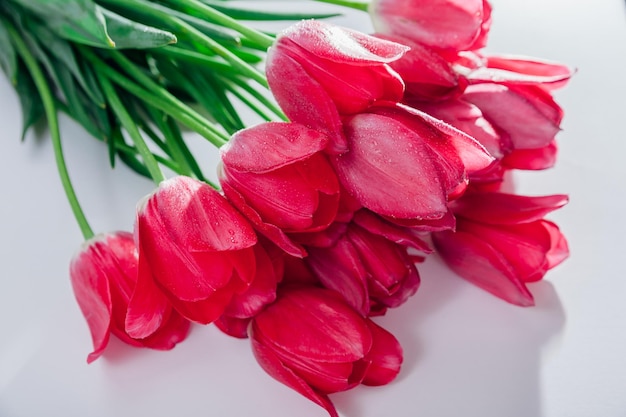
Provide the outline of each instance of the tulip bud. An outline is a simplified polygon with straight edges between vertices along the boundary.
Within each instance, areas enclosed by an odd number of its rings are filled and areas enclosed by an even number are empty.
[[[369,11],[377,33],[408,38],[415,42],[438,50],[456,52],[484,48],[491,21],[491,8],[487,0],[373,0],[370,4]]]
[[[293,256],[304,256],[303,249],[289,238],[289,234],[314,232],[325,229],[334,221],[339,206],[340,190],[336,175],[325,154],[321,152],[328,144],[328,136],[295,123],[275,123],[262,124],[237,132],[221,150],[222,166],[220,176],[225,195],[252,221],[256,229]]]
[[[533,297],[526,287],[526,283],[541,280],[547,271],[565,260],[569,254],[567,242],[557,226],[543,218],[546,214],[567,204],[567,197],[563,195],[555,195],[539,197],[530,197],[494,192],[471,191],[450,205],[457,218],[457,230],[433,233],[433,242],[438,252],[446,263],[460,276],[510,303],[522,306],[534,305]]]
[[[402,80],[387,64],[401,57],[409,48],[403,45],[369,36],[359,32],[314,20],[306,20],[291,26],[279,35],[274,46],[268,51],[266,72],[271,91],[281,107],[290,119],[313,129],[327,133],[331,139],[330,151],[334,153],[344,152],[346,148],[342,133],[340,116],[361,112],[377,101],[398,101],[402,98],[404,87]]]
[[[171,349],[186,337],[190,323],[184,319],[167,304],[163,311],[163,320],[141,338],[136,338],[128,334],[125,324],[129,302],[137,283],[138,271],[138,260],[136,247],[131,233],[118,232],[99,235],[87,241],[71,261],[70,276],[74,293],[80,308],[87,321],[93,339],[94,351],[89,354],[87,361],[92,362],[102,354],[108,343],[111,333],[127,344],[163,350]],[[162,293],[155,296],[166,299]]]
[[[187,177],[181,176],[162,182],[157,190],[145,200],[138,210],[136,228],[139,251],[139,275],[141,290],[136,291],[131,302],[130,326],[136,327],[138,335],[148,330],[159,317],[159,308],[149,297],[154,288],[160,288],[178,311],[190,320],[205,324],[214,321],[222,314],[234,295],[246,291],[256,275],[256,261],[253,247],[257,241],[256,234],[246,219],[222,196],[207,184]]]
[[[376,385],[384,384],[393,380],[399,371],[402,360],[402,351],[397,341],[393,336],[347,306],[337,294],[328,290],[312,287],[287,288],[280,292],[276,301],[253,319],[250,328],[253,353],[263,369],[273,377],[326,409],[331,416],[338,417],[337,412],[327,394],[349,389],[361,383]]]

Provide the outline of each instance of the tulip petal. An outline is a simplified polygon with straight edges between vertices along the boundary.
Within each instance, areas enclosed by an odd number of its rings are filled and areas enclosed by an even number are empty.
[[[230,336],[243,339],[248,338],[248,331],[249,325],[251,318],[240,319],[229,316],[223,315],[213,322],[222,332]]]
[[[486,77],[482,74],[471,74],[471,78],[487,79],[493,82],[542,84],[542,87],[552,90],[563,87],[573,75],[575,71],[568,66],[555,62],[540,59],[532,57],[509,55],[489,55],[485,57],[486,59]]]
[[[235,294],[224,311],[225,314],[234,318],[248,318],[255,315],[266,305],[274,301],[276,297],[276,287],[282,275],[282,265],[275,265],[265,250],[261,245],[255,245],[254,251],[256,262],[256,272],[250,286],[242,294]]]
[[[518,149],[514,150],[503,158],[502,164],[512,169],[533,170],[541,170],[550,168],[555,165],[558,151],[556,141],[554,140],[544,147],[533,149]]]
[[[287,38],[317,57],[335,62],[366,66],[375,63],[387,63],[397,60],[410,48],[394,42],[376,38],[357,31],[329,24],[316,20],[304,20],[289,27],[281,33],[277,42],[281,42],[283,37]]]
[[[217,289],[222,287],[228,281],[237,262],[212,262],[217,258],[224,256],[226,252],[248,248],[256,243],[256,235],[250,224],[227,200],[206,184],[186,177],[176,177],[160,184],[158,191],[149,198],[138,212],[137,219],[137,234],[141,250],[149,260],[151,272],[156,282],[178,299],[192,302],[207,298]]]
[[[278,349],[303,357],[321,361],[336,362],[344,362],[360,360],[371,348],[371,335],[361,316],[345,303],[339,295],[331,291],[315,288],[285,290],[276,302],[265,309],[254,321],[257,330]]]
[[[323,133],[306,127],[297,123],[270,122],[260,124],[237,132],[233,135],[229,142],[220,149],[221,159],[229,168],[244,172],[253,172],[260,173],[270,171],[298,161],[304,160],[321,151],[327,146],[329,139]]]
[[[551,143],[560,129],[559,125],[563,116],[562,110],[554,100],[549,93],[538,87],[530,85],[517,87],[486,83],[468,86],[462,98],[472,103],[480,108],[484,116],[494,127],[507,134],[515,149],[531,149],[544,147]]]
[[[329,413],[330,417],[340,417],[328,396],[315,390],[310,386],[300,377],[291,370],[282,364],[278,357],[272,351],[256,340],[253,333],[251,337],[252,349],[255,357],[261,366],[270,376],[304,396],[325,409]]]
[[[188,335],[191,323],[186,319],[175,311],[170,309],[170,313],[169,317],[166,317],[163,324],[159,329],[149,336],[141,341],[144,346],[154,349],[161,350],[170,350],[175,347],[175,345],[184,340]]]
[[[91,334],[94,350],[88,355],[87,362],[91,363],[100,356],[108,344],[112,317],[112,304],[107,275],[101,266],[106,266],[100,262],[92,247],[96,241],[92,240],[85,243],[81,251],[75,255],[70,264],[70,275],[73,291],[78,304],[87,322]]]
[[[373,342],[372,347],[366,358],[372,362],[366,373],[362,383],[365,385],[378,386],[387,384],[394,380],[400,371],[403,360],[403,351],[401,346],[397,339],[389,332],[372,321],[366,320],[372,334]]]
[[[374,0],[370,6],[370,13],[377,32],[407,37],[417,42],[434,48],[460,51],[471,49],[481,35],[484,23],[489,21],[490,11],[485,9],[485,2],[481,0],[443,0],[423,2],[415,0]]]
[[[550,235],[551,241],[550,249],[546,255],[548,263],[548,269],[551,269],[561,263],[569,257],[569,250],[568,243],[564,236],[560,231],[557,225],[549,221],[545,220],[541,223],[546,229]]]
[[[264,236],[287,253],[292,256],[301,258],[306,256],[306,250],[300,245],[289,238],[282,229],[273,224],[264,222],[260,215],[249,205],[241,194],[226,182],[222,182],[222,186],[224,193],[234,206],[253,224],[255,229]]]
[[[534,306],[534,300],[532,295],[521,280],[517,278],[512,268],[496,248],[469,233],[459,231],[455,232],[445,231],[432,234],[433,242],[438,252],[449,267],[460,276],[485,290],[510,303],[521,306]]]
[[[401,123],[387,117],[374,114],[360,114],[346,121],[346,130],[349,141],[350,151],[336,157],[333,162],[339,178],[344,188],[364,206],[379,214],[399,218],[409,218],[432,219],[442,217],[447,211],[445,191],[439,178],[440,172],[434,165],[432,152],[416,134]]]
[[[275,48],[270,48],[267,55],[266,74],[271,91],[281,108],[291,121],[300,123],[313,130],[325,133],[330,139],[329,152],[336,153],[341,153],[347,150],[346,140],[342,132],[342,123],[337,108],[329,95],[319,83],[308,75],[301,64],[286,54],[277,52]]]
[[[369,293],[367,287],[367,272],[362,264],[358,251],[348,239],[341,238],[331,247],[321,249],[315,248],[309,248],[309,255],[305,260],[323,285],[327,288],[335,291],[343,296],[347,303],[362,315],[367,316],[369,312]]]
[[[551,246],[551,236],[539,221],[526,224],[489,226],[478,223],[459,220],[459,230],[479,237],[488,244],[498,249],[499,254],[503,256],[514,272],[516,277],[525,282],[532,282],[541,279],[548,270],[548,263],[546,256]]]
[[[496,192],[472,192],[465,194],[462,198],[451,203],[455,215],[478,222],[495,225],[506,225],[532,222],[541,219],[547,214],[566,205],[568,201],[568,195],[553,195],[532,197]]]
[[[425,253],[432,253],[430,246],[415,233],[413,229],[398,226],[388,222],[371,212],[366,210],[361,210],[355,213],[354,220],[355,223],[369,232],[383,237],[388,240],[396,243],[400,245],[411,247]]]
[[[138,277],[134,292],[129,302],[125,325],[125,331],[131,337],[138,339],[146,338],[156,332],[161,325],[171,309],[168,299],[155,282],[145,256],[142,252],[142,247],[140,247],[139,252]]]

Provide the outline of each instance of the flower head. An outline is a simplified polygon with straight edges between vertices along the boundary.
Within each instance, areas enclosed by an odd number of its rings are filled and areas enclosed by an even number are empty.
[[[137,251],[132,234],[127,232],[118,232],[99,235],[86,242],[71,261],[70,274],[73,290],[80,308],[87,321],[93,339],[94,351],[88,355],[88,362],[92,362],[102,354],[108,343],[111,333],[127,344],[165,350],[172,348],[186,337],[189,327],[189,322],[181,317],[167,302],[164,295],[160,293],[153,295],[164,301],[163,316],[159,324],[138,338],[128,333],[126,323],[129,301],[137,285],[138,273],[138,260]]]
[[[279,294],[277,300],[254,318],[250,328],[253,353],[263,369],[273,377],[326,409],[332,417],[338,415],[327,394],[349,389],[361,383],[372,385],[383,385],[393,380],[399,371],[402,360],[402,350],[396,339],[389,333],[353,310],[333,291],[312,287],[285,288]]]
[[[247,220],[220,194],[205,183],[181,176],[162,182],[158,189],[143,202],[137,213],[136,230],[139,253],[139,274],[140,286],[131,300],[132,315],[128,319],[139,334],[149,330],[160,319],[162,307],[151,298],[154,288],[159,288],[179,312],[192,321],[203,323],[212,322],[220,316],[235,294],[244,292],[255,278],[256,270],[256,260],[253,247],[257,242],[256,234]]]

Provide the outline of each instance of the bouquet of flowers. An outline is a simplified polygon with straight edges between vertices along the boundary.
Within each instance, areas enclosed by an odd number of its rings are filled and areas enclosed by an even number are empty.
[[[486,0],[373,0],[369,3],[351,0],[325,0],[336,5],[369,12],[375,31],[371,35],[328,23],[329,13],[301,13],[292,2],[280,12],[227,0],[10,0],[0,3],[0,64],[18,92],[24,116],[24,133],[42,117],[47,120],[62,183],[85,240],[70,264],[70,280],[94,341],[87,362],[95,361],[105,350],[111,334],[132,346],[169,350],[186,338],[191,324],[214,324],[228,336],[247,339],[259,364],[271,376],[337,416],[330,394],[360,385],[385,385],[398,375],[404,357],[398,339],[371,319],[403,304],[420,288],[419,263],[435,251],[456,274],[507,302],[524,307],[535,304],[529,285],[568,257],[568,245],[558,226],[544,217],[567,203],[567,195],[527,196],[513,194],[508,180],[513,170],[544,170],[556,164],[556,137],[563,114],[551,93],[567,83],[573,71],[565,65],[528,57],[485,54],[492,8]],[[57,112],[66,112],[104,145],[112,167],[119,161],[155,182],[156,190],[138,202],[134,230],[94,234],[75,194],[64,161]],[[220,149],[219,184],[209,181],[187,143],[186,130],[197,132]],[[255,21],[294,21],[278,34],[255,30]],[[251,123],[240,113],[248,109],[261,121]]]

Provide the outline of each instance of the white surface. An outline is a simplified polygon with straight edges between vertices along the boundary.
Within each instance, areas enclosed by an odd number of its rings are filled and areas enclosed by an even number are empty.
[[[562,61],[580,69],[570,85],[556,95],[566,112],[560,143],[560,160],[554,170],[516,176],[520,194],[570,193],[572,203],[553,215],[569,239],[572,257],[531,288],[537,299],[536,308],[524,309],[508,305],[458,279],[433,258],[420,268],[424,286],[407,304],[378,321],[395,333],[405,348],[405,364],[398,380],[386,387],[357,389],[331,396],[342,416],[447,417],[625,417],[626,411],[626,273],[624,265],[626,150],[626,6],[619,0],[529,0],[522,2],[494,0],[494,23],[490,41],[491,51],[532,55]],[[246,341],[229,338],[212,327],[194,327],[189,339],[168,353],[133,349],[113,339],[103,358],[88,366],[84,363],[91,346],[88,330],[70,291],[68,261],[82,241],[57,177],[48,134],[29,134],[25,143],[19,143],[21,119],[17,97],[4,77],[0,77],[0,177],[4,178],[0,208],[0,417],[62,416],[69,417],[192,416],[325,416],[325,411],[268,377],[256,364]],[[131,229],[136,201],[152,189],[151,183],[132,174],[120,164],[113,172],[108,168],[105,148],[64,117],[62,128],[67,157],[78,194],[95,231]],[[362,30],[369,30],[361,17]]]

